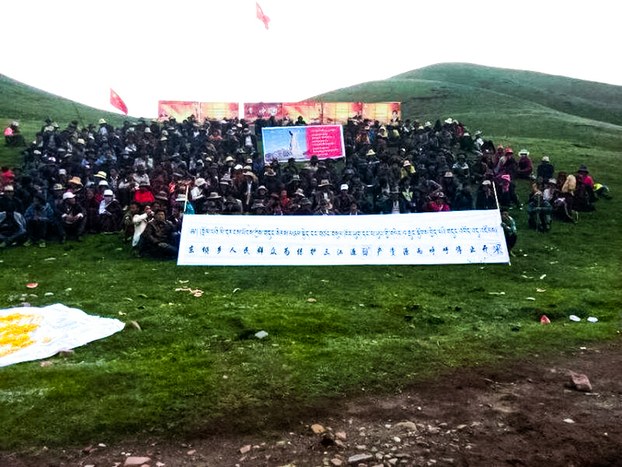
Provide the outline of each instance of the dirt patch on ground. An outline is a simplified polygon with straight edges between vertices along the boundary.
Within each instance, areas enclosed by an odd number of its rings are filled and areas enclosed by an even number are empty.
[[[181,441],[144,440],[105,446],[101,445],[24,453],[0,453],[0,465],[4,467],[79,466],[102,466],[147,465],[151,467],[248,466],[369,466],[432,465],[478,466],[622,466],[622,342],[616,342],[602,346],[572,349],[560,356],[544,359],[537,356],[500,367],[460,369],[430,382],[419,384],[396,396],[359,398],[334,404],[323,415],[311,414],[296,427],[259,436],[231,436]],[[578,391],[571,383],[569,371],[586,375],[593,386],[591,392]]]

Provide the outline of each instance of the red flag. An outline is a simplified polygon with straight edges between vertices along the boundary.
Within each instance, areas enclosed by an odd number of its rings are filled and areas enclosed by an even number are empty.
[[[256,2],[256,15],[258,20],[262,21],[266,29],[269,29],[269,26],[270,18],[264,14],[262,9],[260,5]]]
[[[123,113],[127,115],[128,114],[128,110],[126,105],[124,102],[116,92],[111,88],[110,91],[110,101],[111,105],[123,112]]]

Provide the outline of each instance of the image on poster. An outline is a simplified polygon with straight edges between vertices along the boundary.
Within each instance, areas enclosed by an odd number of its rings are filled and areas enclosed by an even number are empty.
[[[307,102],[289,103],[283,103],[282,108],[283,116],[289,118],[292,122],[296,121],[298,117],[302,117],[306,124],[313,125],[322,123],[322,102],[317,102],[305,101]]]
[[[363,103],[363,117],[372,120],[376,120],[387,123],[397,119],[401,119],[401,102],[384,102],[382,103]]]
[[[305,161],[316,155],[318,159],[340,158],[345,156],[342,125],[315,125],[311,126],[262,127],[262,135],[264,160],[268,163],[274,160],[285,162],[292,157],[297,161]]]
[[[173,118],[179,122],[181,122],[189,117],[193,115],[199,119],[200,113],[200,106],[198,102],[192,101],[158,101],[158,116],[160,120],[166,120],[170,118]]]
[[[260,102],[258,103],[244,103],[244,110],[243,114],[246,121],[251,122],[260,119],[266,119],[273,117],[280,121],[283,117],[282,103],[268,103]]]
[[[359,102],[326,102],[322,104],[322,123],[327,124],[346,124],[348,120],[362,116],[363,110],[363,103]]]
[[[223,102],[201,102],[199,105],[200,110],[199,114],[200,120],[208,119],[212,120],[217,119],[229,119],[236,118],[240,115],[239,110],[239,103]]]

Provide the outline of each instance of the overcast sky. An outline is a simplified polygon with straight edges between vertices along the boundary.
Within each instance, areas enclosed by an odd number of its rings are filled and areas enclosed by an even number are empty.
[[[102,2],[78,0],[18,0],[5,7],[0,35],[3,45],[0,73],[30,85],[98,108],[114,111],[108,102],[111,87],[123,98],[133,116],[156,117],[158,100],[182,100],[216,102],[295,102],[314,95],[368,81],[383,79],[434,63],[465,62],[490,66],[527,70],[622,85],[622,65],[618,64],[620,38],[617,27],[622,7],[614,0],[570,1],[523,0],[519,2],[499,0],[386,0],[375,2],[360,0],[259,0],[264,13],[271,19],[268,31],[256,17],[255,0],[109,0]]]

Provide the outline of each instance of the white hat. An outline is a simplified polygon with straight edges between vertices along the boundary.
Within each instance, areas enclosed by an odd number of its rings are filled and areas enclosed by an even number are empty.
[[[98,186],[109,186],[108,182],[105,180],[101,180],[100,182],[99,180]]]
[[[112,190],[110,189],[106,189],[103,194],[103,196],[114,196],[114,194]]]
[[[340,189],[341,190],[348,190],[349,188],[348,184],[341,184]]]
[[[64,193],[62,197],[63,200],[75,198],[75,196],[72,192],[68,191]]]

